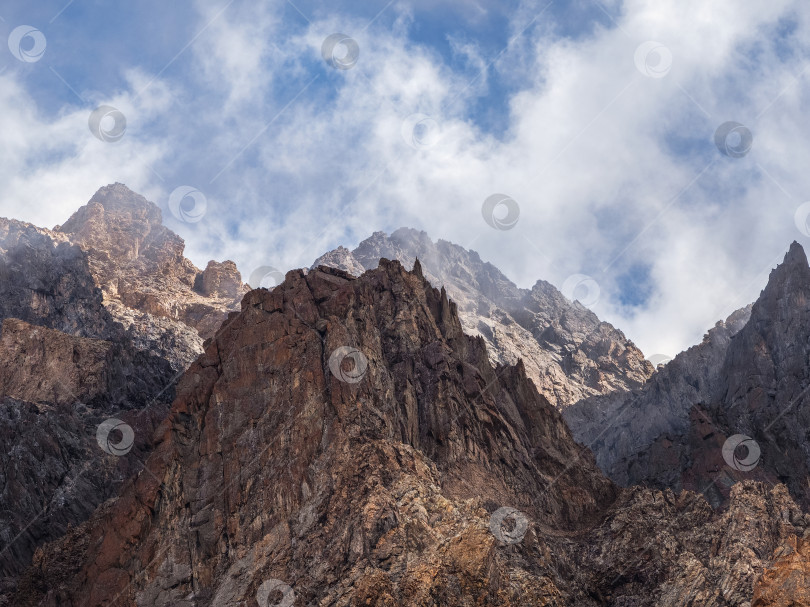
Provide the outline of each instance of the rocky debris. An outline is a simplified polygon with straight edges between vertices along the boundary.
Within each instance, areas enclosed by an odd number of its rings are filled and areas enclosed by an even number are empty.
[[[736,478],[741,476],[717,458],[717,445],[738,434],[752,437],[762,453],[753,470],[740,472],[747,478],[784,482],[798,501],[806,508],[809,504],[810,455],[806,448],[810,422],[810,401],[807,394],[810,378],[810,271],[802,246],[794,242],[781,265],[771,272],[767,286],[753,305],[737,312],[708,332],[702,344],[683,352],[654,375],[645,387],[628,393],[586,399],[563,412],[577,440],[592,447],[601,468],[620,485],[643,483],[654,487],[699,488],[709,483],[720,468]],[[728,498],[728,488],[716,484],[708,496],[718,506]]]
[[[727,511],[713,511],[701,494],[685,491],[678,494],[639,487],[628,488],[611,508],[603,523],[589,532],[584,538],[585,550],[577,564],[578,587],[599,601],[563,603],[571,605],[630,605],[663,607],[700,606],[751,606],[754,586],[774,560],[810,530],[810,519],[793,501],[783,485],[768,487],[761,483],[746,481],[733,485]],[[780,583],[773,590],[784,599],[793,599],[802,593]]]
[[[320,257],[312,266],[324,265],[341,269],[356,276],[377,267],[380,258],[396,259],[409,268],[419,258],[425,275],[433,284],[443,285],[459,309],[459,316],[466,333],[484,338],[492,364],[513,365],[522,360],[528,375],[542,394],[561,409],[585,397],[641,387],[654,370],[634,344],[610,324],[602,322],[589,310],[578,302],[569,302],[553,285],[539,280],[531,290],[519,289],[491,264],[482,261],[477,253],[442,240],[435,243],[424,232],[402,228],[389,235],[378,231],[352,251],[340,247]]]
[[[774,562],[756,582],[753,596],[752,607],[810,607],[810,541],[805,533],[805,538],[789,537],[775,552],[773,556]]]
[[[200,352],[201,341],[212,336],[229,312],[238,309],[240,299],[248,290],[233,262],[210,262],[203,272],[183,256],[184,240],[163,225],[161,211],[155,204],[118,183],[102,188],[61,226],[54,227],[54,232],[65,237],[85,251],[94,280],[104,293],[104,300],[115,317],[132,335],[136,343],[145,344],[172,362],[176,372],[183,371]],[[155,340],[155,318],[160,319],[161,330]],[[174,345],[166,347],[167,341]]]
[[[279,288],[253,290],[242,301],[242,311],[222,327],[180,381],[171,412],[156,433],[157,444],[142,471],[87,521],[38,551],[13,600],[15,605],[235,606],[257,602],[290,605],[460,606],[485,605],[635,606],[654,605],[750,606],[756,580],[767,580],[767,591],[786,600],[799,594],[774,573],[786,551],[808,532],[810,521],[780,484],[772,488],[748,481],[734,485],[728,510],[715,513],[701,494],[636,487],[620,491],[599,472],[590,452],[575,443],[557,410],[537,391],[522,365],[491,367],[483,338],[464,336],[456,305],[426,282],[419,264],[408,274],[398,262],[385,261],[358,279],[332,268],[290,272]]]
[[[129,328],[128,335],[134,348],[139,350],[155,352],[170,363],[174,373],[181,373],[202,351],[203,339],[197,330],[183,323],[161,316],[156,316],[124,305],[116,300],[106,300],[105,306],[112,316],[124,326]]]

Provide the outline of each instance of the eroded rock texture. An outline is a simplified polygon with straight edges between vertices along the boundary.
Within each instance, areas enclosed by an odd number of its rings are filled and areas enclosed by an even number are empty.
[[[589,310],[578,302],[569,302],[552,284],[539,280],[530,290],[518,288],[493,265],[482,261],[478,254],[443,240],[434,243],[424,232],[402,227],[390,236],[378,231],[352,251],[341,247],[322,256],[313,264],[340,268],[354,275],[377,267],[380,258],[396,259],[410,268],[418,257],[426,277],[435,285],[446,287],[449,296],[458,304],[460,320],[466,333],[482,337],[487,345],[490,358],[494,364],[515,364],[522,359],[528,375],[542,394],[560,410],[584,397],[641,387],[654,370],[634,344],[610,324],[601,321]]]
[[[15,605],[233,606],[258,603],[293,605],[577,605],[655,605],[750,606],[756,582],[758,591],[800,596],[781,580],[790,577],[782,559],[804,536],[810,522],[783,487],[748,481],[734,485],[727,511],[714,512],[701,494],[640,488],[620,490],[599,472],[590,452],[575,443],[557,410],[538,392],[522,366],[492,367],[482,339],[464,335],[456,306],[424,280],[419,264],[408,274],[398,262],[384,262],[358,279],[337,270],[292,271],[277,289],[252,291],[183,377],[170,414],[157,432],[157,444],[143,471],[81,526],[38,551],[14,598]],[[513,507],[526,515],[502,526],[493,523],[503,507]],[[363,354],[333,359],[343,346],[357,349]]]
[[[242,296],[247,290],[234,263],[211,261],[202,272],[183,256],[184,240],[162,225],[162,214],[158,207],[122,184],[114,184],[100,189],[87,204],[74,213],[62,226],[57,226],[54,231],[85,250],[94,282],[102,289],[105,303],[112,315],[130,331],[138,345],[152,349],[171,361],[176,371],[183,371],[202,350],[202,341],[213,335],[229,312],[237,309]]]
[[[0,602],[6,601],[20,571],[29,566],[36,547],[61,536],[69,527],[85,520],[99,504],[116,493],[123,481],[143,466],[157,423],[163,419],[173,398],[175,377],[202,351],[203,338],[211,335],[246,290],[233,262],[211,263],[201,272],[183,257],[183,240],[162,226],[159,208],[119,184],[103,188],[61,228],[47,230],[14,220],[0,219],[0,462]],[[96,428],[111,416],[131,426],[135,441],[121,458],[106,453],[97,445]]]
[[[807,390],[810,381],[810,270],[802,247],[794,242],[782,263],[772,273],[757,302],[710,330],[702,343],[677,356],[639,390],[584,400],[563,412],[577,439],[591,446],[601,467],[617,482],[624,485],[642,483],[657,487],[688,488],[705,491],[715,506],[727,500],[731,481],[745,478],[784,482],[803,505],[809,505],[810,453],[807,448],[810,431],[810,401]],[[718,451],[729,436],[741,434],[754,438],[762,454],[756,467],[750,471],[729,469]]]

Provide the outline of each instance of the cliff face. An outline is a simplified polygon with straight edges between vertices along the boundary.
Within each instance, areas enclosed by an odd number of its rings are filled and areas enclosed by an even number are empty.
[[[641,390],[584,400],[564,413],[577,439],[591,446],[602,469],[622,485],[641,483],[659,487],[703,489],[722,473],[722,482],[714,482],[708,493],[717,506],[727,499],[731,482],[745,478],[785,482],[795,497],[805,505],[810,504],[807,481],[810,477],[810,458],[805,450],[810,424],[807,391],[810,381],[810,273],[803,249],[794,242],[781,265],[772,271],[767,285],[756,302],[710,330],[703,343],[679,355],[651,378]],[[761,454],[753,470],[732,470],[716,452],[729,437],[740,434],[754,439]]]
[[[0,218],[0,319],[10,317],[59,330],[74,335],[89,337],[107,338],[120,331],[103,305],[100,294],[87,266],[87,260],[81,249],[49,231],[15,220]]]
[[[575,444],[560,415],[528,380],[524,367],[491,367],[482,339],[464,335],[456,306],[426,282],[418,263],[410,274],[399,263],[384,261],[358,279],[332,268],[290,272],[282,286],[250,292],[180,381],[171,412],[156,434],[156,447],[141,473],[87,522],[38,552],[14,599],[14,605],[126,605],[219,606],[251,604],[306,605],[749,605],[756,580],[798,543],[810,523],[783,488],[747,482],[735,486],[727,512],[714,513],[701,495],[639,488],[620,491],[599,472],[589,451]],[[772,568],[768,584],[779,584],[781,569]],[[773,586],[759,585],[757,592],[773,592]]]
[[[482,261],[477,253],[442,240],[435,243],[423,232],[402,228],[389,236],[378,231],[352,251],[341,247],[322,256],[313,264],[340,268],[355,275],[377,267],[380,258],[396,259],[411,268],[416,258],[420,260],[426,277],[434,284],[443,285],[459,309],[459,317],[466,333],[484,338],[492,364],[514,364],[519,360],[523,361],[527,374],[542,394],[561,409],[585,397],[640,387],[653,372],[653,368],[631,341],[611,325],[600,321],[593,313],[578,302],[569,302],[553,285],[539,280],[531,290],[519,289],[491,264]]]
[[[20,222],[0,219],[0,323],[0,450],[2,465],[0,469],[0,599],[15,586],[16,575],[28,565],[36,546],[61,536],[72,525],[81,523],[137,469],[139,457],[147,450],[151,433],[174,396],[170,362],[152,353],[135,349],[128,335],[103,306],[101,291],[96,287],[82,249],[48,232]],[[129,421],[136,434],[131,454],[121,458],[108,457],[94,440],[97,426],[113,413]]]
[[[61,536],[67,529],[84,521],[99,504],[116,493],[124,480],[142,468],[157,423],[164,417],[173,398],[175,377],[201,352],[203,338],[210,335],[245,291],[233,262],[212,262],[201,272],[182,256],[183,241],[161,225],[159,208],[119,184],[103,188],[63,226],[52,231],[14,220],[0,219],[0,462],[0,602],[16,583],[16,577],[29,563],[36,547]],[[117,457],[102,450],[98,432],[107,418],[123,421],[132,431],[131,444]],[[123,440],[120,428],[111,432],[113,445]]]
[[[247,290],[234,263],[210,261],[205,270],[199,270],[183,255],[184,243],[182,239],[162,225],[162,216],[159,207],[120,184],[114,184],[100,189],[87,204],[74,213],[62,226],[57,226],[54,232],[85,250],[94,281],[103,292],[105,304],[115,319],[130,331],[139,346],[157,351],[171,361],[176,371],[183,371],[202,350],[202,340],[212,336],[229,312],[238,308],[239,300]]]

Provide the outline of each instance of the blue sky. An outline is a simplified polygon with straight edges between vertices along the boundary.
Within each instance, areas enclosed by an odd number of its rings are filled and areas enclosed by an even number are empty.
[[[544,278],[560,287],[583,274],[600,287],[591,309],[623,330],[649,354],[672,354],[698,341],[709,326],[754,299],[792,240],[810,243],[795,215],[809,196],[807,128],[810,5],[797,0],[742,4],[731,0],[574,0],[570,2],[402,0],[356,3],[311,1],[252,3],[241,0],[117,3],[78,0],[5,3],[0,10],[0,38],[8,40],[21,25],[37,29],[47,45],[38,61],[24,61],[35,37],[22,38],[22,47],[0,49],[0,214],[47,226],[59,224],[104,184],[120,180],[161,206],[166,224],[185,238],[189,257],[200,267],[210,258],[235,260],[246,278],[255,267],[299,268],[340,243],[351,248],[374,231],[410,226],[478,251],[522,287]],[[520,211],[519,221],[508,231],[494,228],[481,218],[482,203],[494,193],[512,197]],[[102,141],[92,135],[87,121],[98,106],[110,106],[126,118],[126,130],[118,142]],[[335,69],[322,58],[322,43],[335,32],[355,40],[360,53],[351,69]],[[751,133],[752,146],[739,154],[723,154],[713,141],[717,128],[731,121],[741,124],[726,139],[733,152],[740,133]],[[194,189],[206,204],[190,222],[191,197],[177,204],[176,193]]]

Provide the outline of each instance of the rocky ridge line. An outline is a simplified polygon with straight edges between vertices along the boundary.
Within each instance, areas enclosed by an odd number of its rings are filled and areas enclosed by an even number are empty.
[[[550,283],[540,280],[530,289],[519,289],[494,266],[481,260],[478,254],[443,240],[434,243],[425,232],[402,228],[389,235],[377,231],[352,251],[340,247],[320,257],[313,265],[336,267],[357,276],[368,270],[376,268],[380,258],[396,259],[410,268],[418,257],[428,279],[434,284],[445,286],[450,297],[457,303],[462,326],[467,333],[485,339],[492,364],[515,364],[521,359],[528,374],[540,392],[559,408],[563,409],[585,397],[641,387],[653,372],[653,368],[636,346],[609,323],[602,322],[588,309],[576,301],[570,302]]]
[[[810,521],[782,487],[747,481],[734,485],[726,512],[714,512],[700,494],[640,488],[619,490],[600,474],[589,451],[575,444],[559,413],[535,389],[523,367],[491,367],[483,339],[464,336],[456,306],[424,280],[419,263],[410,274],[398,263],[385,261],[358,279],[324,266],[309,272],[292,271],[277,289],[251,291],[242,301],[242,311],[222,327],[181,380],[171,414],[162,425],[147,468],[81,526],[38,552],[14,599],[16,605],[100,606],[108,604],[186,607],[233,606],[255,601],[264,588],[283,588],[289,605],[563,605],[749,606],[755,593],[772,605],[787,605],[799,595],[783,565],[808,532]],[[491,522],[505,505],[525,513],[525,523],[512,541],[509,529]],[[332,357],[348,345],[364,355],[346,366]]]
[[[732,482],[746,478],[785,483],[799,503],[809,506],[810,455],[806,447],[810,424],[810,402],[806,390],[810,383],[810,270],[803,248],[794,241],[781,264],[771,272],[767,285],[754,305],[741,309],[709,331],[702,344],[683,352],[653,376],[645,387],[626,393],[586,399],[563,412],[578,441],[591,445],[602,469],[621,485],[641,483],[656,487],[703,489],[722,471],[724,480],[713,484],[708,493],[713,505],[725,503]],[[752,437],[761,453],[752,470],[732,470],[717,451],[734,434]]]

